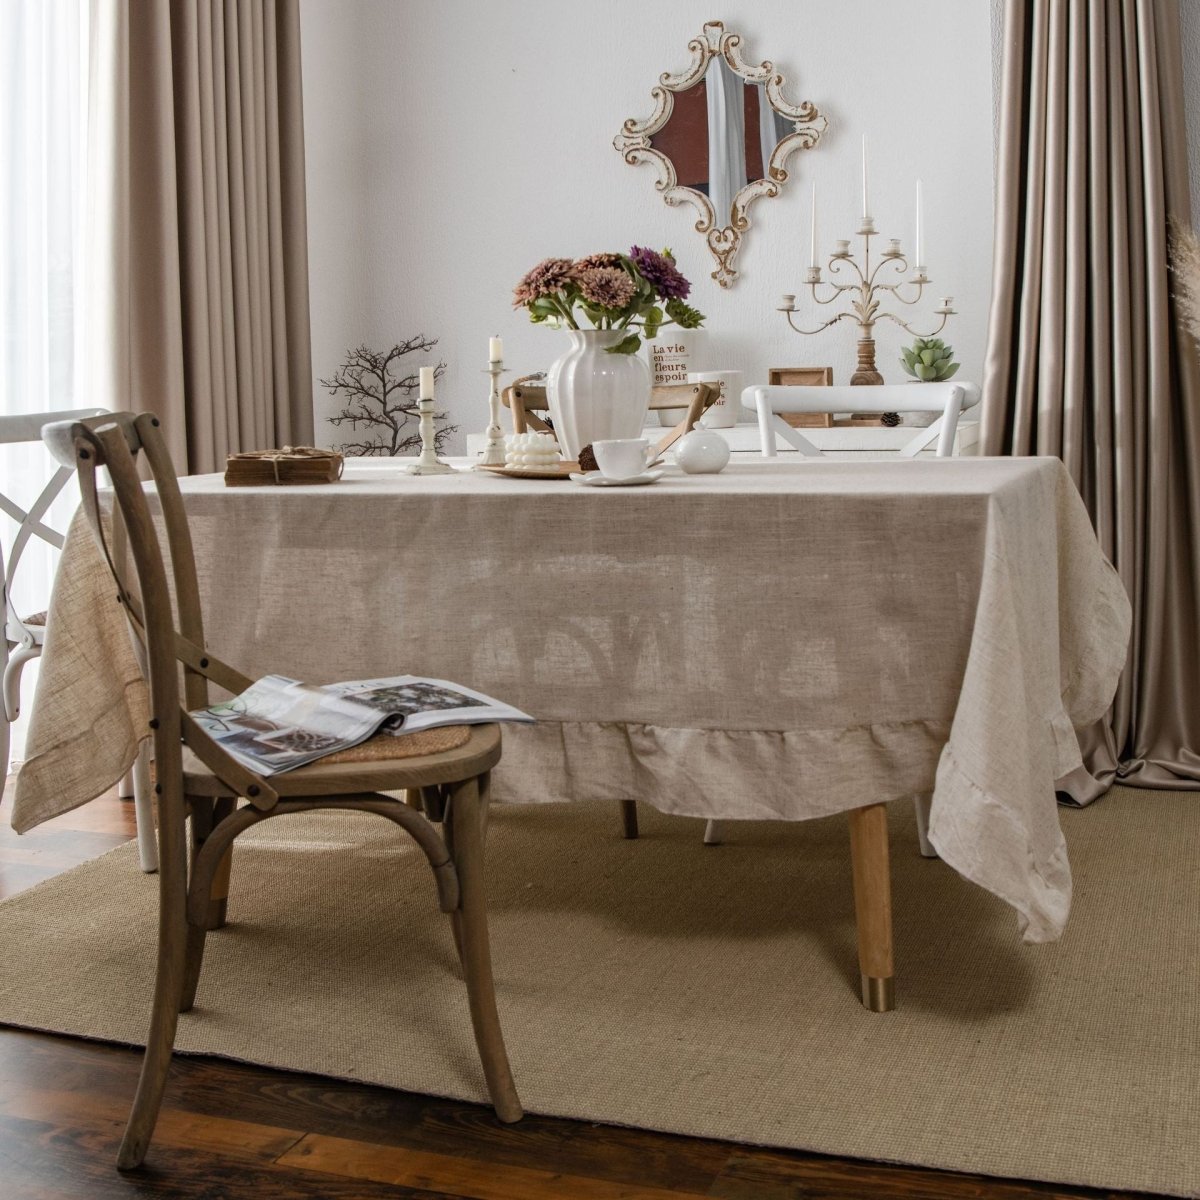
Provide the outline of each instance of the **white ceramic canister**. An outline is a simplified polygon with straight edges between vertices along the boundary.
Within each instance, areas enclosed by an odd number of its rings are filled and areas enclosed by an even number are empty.
[[[690,372],[700,369],[707,331],[682,329],[674,326],[667,326],[659,331],[658,335],[645,343],[652,386],[684,383],[688,382]]]

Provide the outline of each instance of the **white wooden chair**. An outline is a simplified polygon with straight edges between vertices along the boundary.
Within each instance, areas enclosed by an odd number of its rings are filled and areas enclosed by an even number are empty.
[[[824,457],[823,453],[780,417],[780,413],[827,413],[932,412],[940,415],[932,424],[917,429],[912,439],[897,454],[901,457],[914,458],[937,440],[936,457],[953,457],[959,415],[980,403],[980,389],[972,383],[955,381],[940,383],[917,383],[875,386],[815,386],[753,385],[742,392],[742,404],[757,414],[763,458],[777,458],[777,436],[807,457]],[[929,800],[916,797],[915,803],[921,855],[938,857],[928,838]],[[707,821],[703,841],[710,846],[722,840],[718,821]]]
[[[914,437],[897,453],[901,457],[915,457],[937,440],[936,456],[943,457],[953,456],[958,421],[961,413],[978,404],[981,396],[978,386],[970,383],[956,381],[941,383],[916,383],[874,386],[820,386],[753,385],[742,392],[742,405],[757,413],[763,457],[777,457],[776,436],[781,438],[806,457],[822,457],[823,453],[804,437],[801,431],[788,425],[778,414],[785,413],[935,413],[939,416],[931,425],[914,430]]]
[[[30,541],[35,537],[60,550],[65,537],[46,522],[49,509],[75,472],[71,467],[60,466],[27,511],[6,493],[0,491],[0,510],[18,525],[5,563],[4,548],[0,544],[0,610],[3,614],[4,637],[0,642],[0,666],[3,699],[0,708],[0,797],[4,789],[9,764],[11,727],[21,712],[21,678],[26,664],[41,655],[46,633],[46,611],[22,617],[13,600],[12,587],[17,568]],[[143,749],[132,772],[140,865],[145,872],[157,870],[157,853],[147,750]],[[55,421],[74,421],[103,414],[106,410],[96,408],[0,416],[0,445],[37,443],[40,449],[42,426]]]

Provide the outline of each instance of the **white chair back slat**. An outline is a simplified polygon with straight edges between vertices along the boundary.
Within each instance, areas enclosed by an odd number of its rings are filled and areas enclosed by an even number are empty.
[[[822,452],[798,431],[782,420],[780,413],[821,413],[936,412],[940,416],[932,424],[921,429],[898,453],[903,457],[915,458],[936,440],[938,457],[952,456],[961,413],[979,403],[980,389],[968,382],[954,382],[869,386],[810,386],[754,385],[743,390],[742,404],[757,413],[762,454],[768,458],[777,456],[776,437],[780,438],[807,457],[823,457]]]
[[[8,636],[15,641],[29,640],[33,635],[25,625],[13,603],[13,582],[24,551],[31,540],[36,537],[57,549],[62,549],[64,536],[43,521],[44,517],[73,474],[71,469],[60,465],[29,508],[25,509],[10,496],[0,492],[0,510],[17,524],[17,531],[9,546],[7,556],[0,549],[0,578],[3,582],[3,603],[0,607]],[[41,430],[44,425],[64,420],[76,420],[99,415],[107,410],[94,409],[60,410],[51,412],[0,416],[0,445],[41,442]]]

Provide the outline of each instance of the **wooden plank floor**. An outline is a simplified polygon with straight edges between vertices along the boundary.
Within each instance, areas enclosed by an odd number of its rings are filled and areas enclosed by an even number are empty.
[[[506,1127],[480,1106],[204,1058],[177,1058],[147,1166],[124,1177],[113,1166],[141,1055],[125,1048],[0,1028],[0,1196],[5,1200],[93,1200],[137,1196],[201,1197],[205,1200],[408,1197],[420,1200],[661,1200],[862,1200],[866,1198],[1027,1200],[1088,1197],[1111,1200],[1133,1195],[981,1177],[788,1152],[535,1116]],[[19,838],[8,827],[8,803],[0,804],[0,899],[104,852],[134,835],[132,805],[110,795]]]

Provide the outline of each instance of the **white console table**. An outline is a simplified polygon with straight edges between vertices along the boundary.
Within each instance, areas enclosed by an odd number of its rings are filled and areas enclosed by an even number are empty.
[[[832,458],[858,459],[885,458],[896,453],[916,435],[918,430],[910,426],[890,427],[865,427],[806,428],[798,431],[818,449]],[[760,454],[760,442],[757,424],[743,423],[730,428],[719,430],[735,454]],[[957,455],[974,455],[978,453],[979,422],[959,422],[953,452]],[[486,437],[482,432],[467,435],[467,454],[470,459],[482,454]],[[666,431],[656,424],[647,427],[643,433],[652,443],[661,438]],[[798,454],[796,450],[779,439],[778,450],[781,457]],[[922,453],[934,457],[934,445]]]

